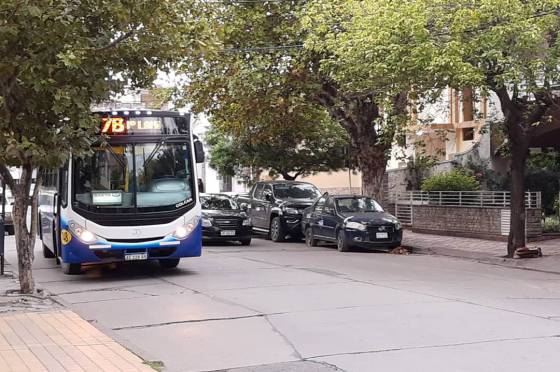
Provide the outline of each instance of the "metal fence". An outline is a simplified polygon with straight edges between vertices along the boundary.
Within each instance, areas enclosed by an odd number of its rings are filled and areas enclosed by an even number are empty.
[[[498,208],[510,208],[511,196],[510,192],[504,191],[437,191],[433,192],[411,191],[405,192],[396,192],[388,194],[386,200],[386,204],[394,208],[394,214],[398,218],[405,224],[412,224],[414,206],[438,206],[461,207]],[[541,192],[526,192],[525,199],[526,208],[541,208]]]

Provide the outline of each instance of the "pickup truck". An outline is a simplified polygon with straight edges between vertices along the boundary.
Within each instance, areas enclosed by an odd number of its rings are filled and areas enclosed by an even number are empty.
[[[270,239],[276,242],[280,242],[285,240],[287,236],[296,237],[302,237],[301,224],[303,210],[309,207],[321,194],[318,188],[309,183],[296,181],[260,181],[255,184],[248,194],[242,194],[237,197],[237,201],[240,205],[247,213],[252,220],[254,232],[267,234]]]

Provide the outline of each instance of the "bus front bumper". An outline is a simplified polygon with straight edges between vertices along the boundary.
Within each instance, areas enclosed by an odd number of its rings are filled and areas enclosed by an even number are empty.
[[[136,242],[117,242],[109,240],[100,240],[90,244],[86,244],[74,237],[66,244],[62,245],[61,257],[63,262],[68,263],[108,263],[112,262],[166,259],[186,257],[197,257],[201,255],[202,228],[200,224],[184,239],[180,240],[170,235],[164,237],[159,239]]]

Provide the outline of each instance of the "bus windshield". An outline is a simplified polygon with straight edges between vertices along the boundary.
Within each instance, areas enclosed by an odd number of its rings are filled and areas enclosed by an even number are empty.
[[[80,206],[91,210],[123,208],[128,209],[136,208],[140,210],[165,210],[174,209],[192,200],[193,194],[192,166],[187,144],[182,143],[159,143],[128,144],[95,149],[92,155],[75,159],[74,170],[75,174],[74,199]]]

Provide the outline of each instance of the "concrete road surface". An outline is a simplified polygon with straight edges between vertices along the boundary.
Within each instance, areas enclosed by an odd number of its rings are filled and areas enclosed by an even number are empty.
[[[441,257],[409,255],[401,256],[370,252],[340,253],[332,247],[307,248],[302,242],[274,243],[256,238],[250,248],[234,245],[205,247],[203,257],[183,260],[177,270],[161,271],[156,264],[133,264],[118,268],[91,268],[83,276],[65,276],[52,260],[43,259],[38,249],[35,265],[36,280],[61,301],[145,359],[163,362],[167,371],[203,371],[230,370],[240,372],[300,372],[347,371],[352,372],[465,371],[488,372],[560,371],[560,275],[512,269]],[[8,259],[15,263],[13,244]]]

